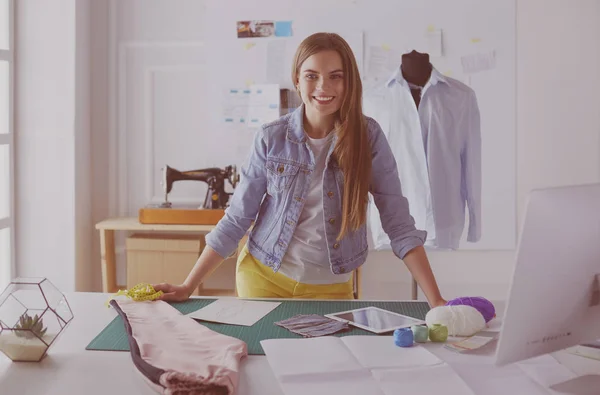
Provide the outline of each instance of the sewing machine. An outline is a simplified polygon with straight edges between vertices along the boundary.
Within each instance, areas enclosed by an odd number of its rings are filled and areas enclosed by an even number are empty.
[[[179,171],[167,165],[162,170],[162,184],[164,195],[164,201],[159,205],[153,204],[139,210],[139,222],[147,224],[191,224],[214,225],[224,216],[224,210],[229,206],[229,198],[233,194],[225,191],[226,180],[234,189],[238,183],[240,178],[236,166],[232,165],[224,168],[209,168],[186,171]],[[208,187],[203,204],[199,207],[192,207],[188,205],[173,205],[168,199],[168,195],[171,191],[174,183],[181,181],[199,181],[207,183]]]
[[[208,188],[203,205],[200,207],[203,209],[224,209],[228,206],[229,196],[233,194],[225,191],[225,180],[227,180],[234,189],[239,181],[239,175],[235,166],[228,166],[224,169],[218,168],[210,168],[186,171],[179,171],[167,165],[163,170],[163,179],[162,183],[164,190],[165,201],[160,206],[164,208],[169,208],[173,206],[168,200],[168,195],[171,191],[175,181],[202,181],[208,183]]]

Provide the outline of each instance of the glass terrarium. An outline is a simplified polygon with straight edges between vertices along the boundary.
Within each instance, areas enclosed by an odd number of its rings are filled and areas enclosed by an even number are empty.
[[[43,359],[49,348],[73,318],[73,314],[65,296],[46,278],[17,278],[10,283],[0,295],[0,350],[13,361],[39,361]]]

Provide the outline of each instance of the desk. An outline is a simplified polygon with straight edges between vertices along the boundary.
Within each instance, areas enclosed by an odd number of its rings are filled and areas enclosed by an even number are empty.
[[[46,358],[41,363],[13,363],[0,352],[0,386],[2,394],[47,395],[72,394],[103,395],[108,393],[121,394],[155,394],[146,384],[134,367],[129,352],[93,351],[86,351],[85,346],[118,314],[112,309],[106,308],[104,304],[109,295],[100,293],[66,293],[67,298],[73,310],[74,318],[50,350]],[[271,370],[265,356],[250,356],[241,362],[240,381],[238,395],[283,395]],[[445,350],[438,344],[429,344],[430,350],[450,364],[460,374],[478,374],[473,368],[489,362],[489,355],[471,355],[455,354]],[[579,375],[587,373],[600,372],[600,362],[561,352],[553,354],[556,359]],[[478,391],[477,395],[506,394],[501,387],[495,392]],[[527,395],[538,395],[534,392]]]
[[[213,230],[215,225],[182,225],[144,224],[140,223],[137,217],[123,217],[121,218],[112,218],[99,222],[96,227],[100,234],[101,265],[102,281],[102,288],[103,292],[113,293],[117,292],[119,287],[116,278],[115,231],[149,231],[196,232],[206,234]]]
[[[114,293],[118,291],[119,287],[116,278],[116,272],[115,231],[142,231],[185,232],[195,232],[207,234],[214,229],[215,225],[193,225],[163,224],[142,224],[137,217],[120,217],[107,219],[96,224],[96,228],[100,234],[101,267],[102,279],[102,292],[109,293]],[[361,268],[357,268],[354,278],[355,286],[355,297],[360,300],[362,296],[361,285]],[[412,293],[412,299],[416,301],[417,297],[416,283],[413,278]],[[241,240],[238,251],[242,248],[246,241],[245,237]]]

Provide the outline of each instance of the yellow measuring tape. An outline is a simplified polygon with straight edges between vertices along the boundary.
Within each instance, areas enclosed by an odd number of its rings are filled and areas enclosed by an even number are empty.
[[[109,301],[118,296],[124,295],[131,299],[135,301],[142,301],[155,300],[163,295],[163,291],[156,291],[153,286],[147,283],[140,283],[128,290],[120,290],[114,295],[109,298],[106,303],[106,306],[110,308]]]

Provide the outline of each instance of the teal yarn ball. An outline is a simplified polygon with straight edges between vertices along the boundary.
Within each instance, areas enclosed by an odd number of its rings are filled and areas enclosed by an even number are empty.
[[[424,343],[428,341],[429,335],[429,329],[427,326],[421,325],[415,325],[411,328],[413,333],[415,342],[422,343]]]
[[[414,340],[413,333],[410,328],[399,328],[394,331],[394,342],[396,346],[403,347],[409,347],[413,346]]]

